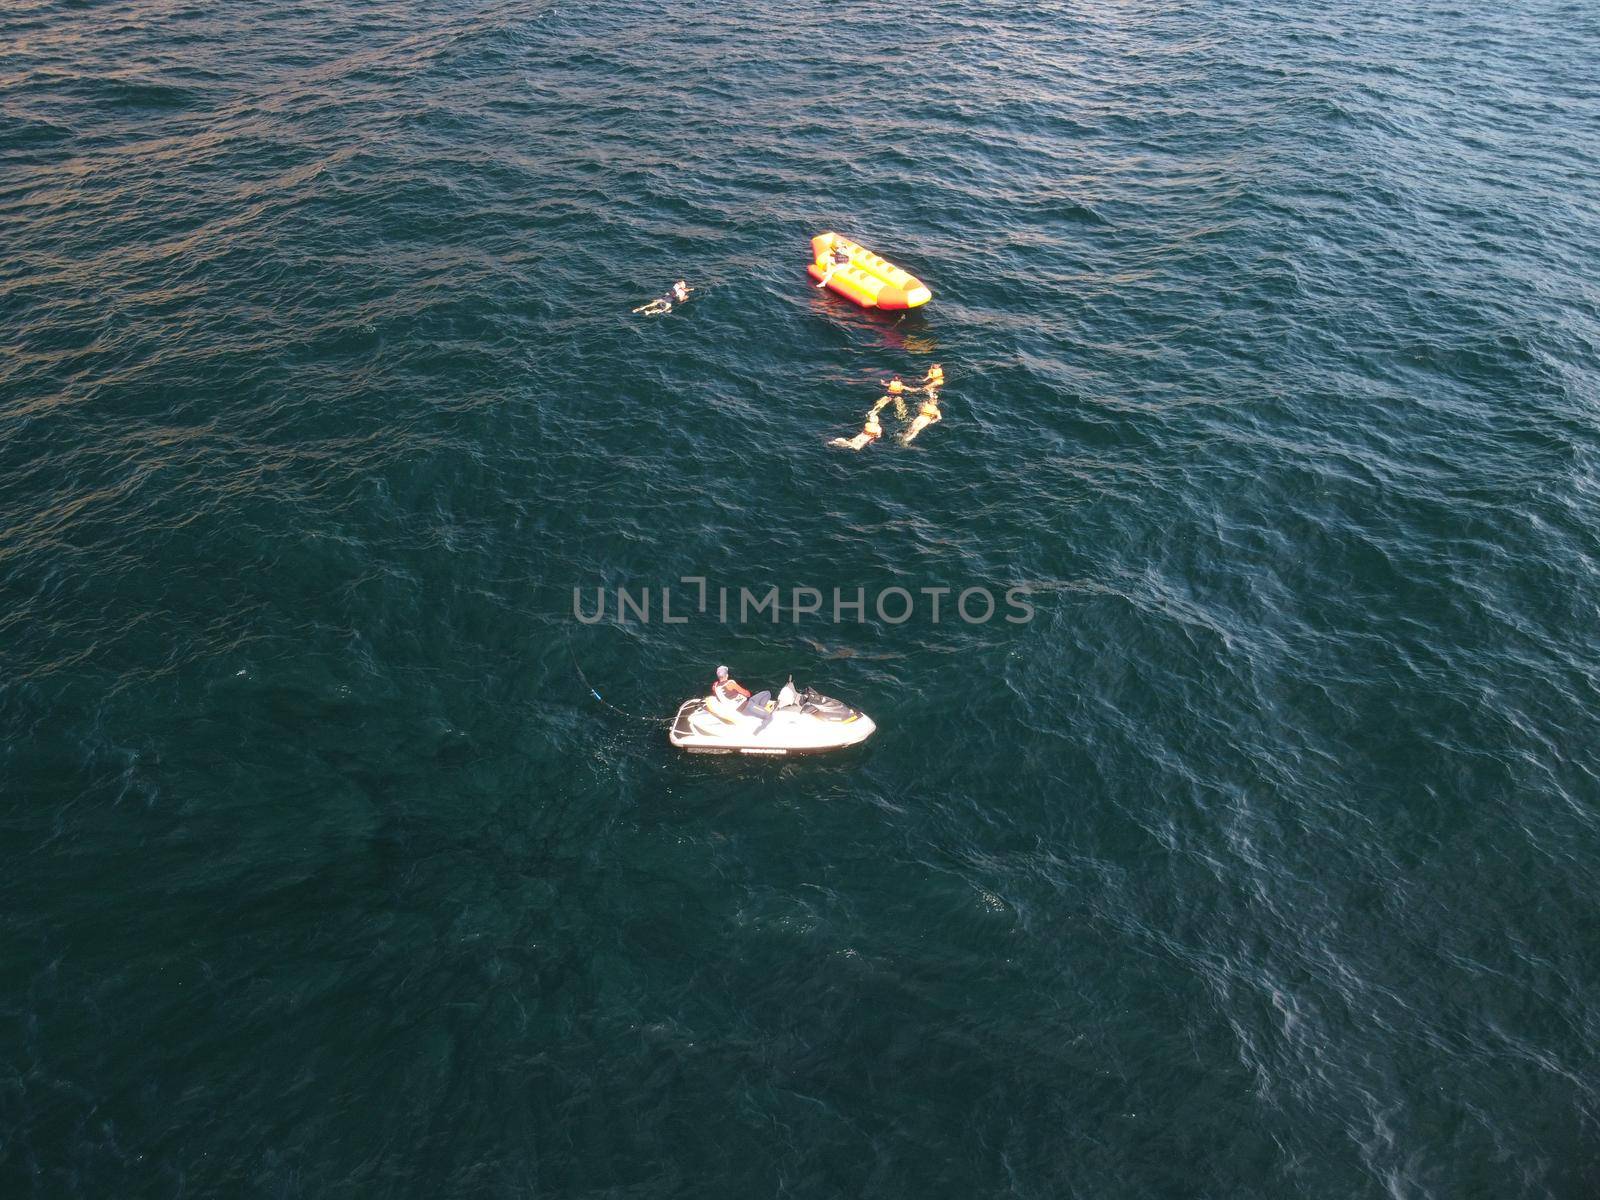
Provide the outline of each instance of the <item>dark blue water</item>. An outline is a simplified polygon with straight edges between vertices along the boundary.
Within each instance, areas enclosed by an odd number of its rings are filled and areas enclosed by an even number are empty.
[[[28,1197],[1590,1197],[1600,1182],[1600,554],[1599,19],[1592,5],[1035,4],[343,3],[211,7],[21,1],[0,16],[0,1195]],[[574,621],[572,588],[672,586],[684,575],[735,589],[1032,588],[1032,622],[793,620]],[[867,709],[881,730],[858,752],[784,763],[677,757],[659,728],[597,704],[574,662],[612,705],[655,718],[701,690],[719,661],[756,687],[795,678]],[[838,227],[928,280],[935,302],[902,317],[868,315],[806,285],[806,239]],[[918,377],[935,360],[948,372],[943,421],[910,445],[838,452],[890,371]],[[628,315],[680,275],[702,291],[664,319]]]

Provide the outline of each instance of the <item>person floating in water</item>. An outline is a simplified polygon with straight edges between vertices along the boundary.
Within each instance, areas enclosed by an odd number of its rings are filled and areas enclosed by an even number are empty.
[[[660,315],[671,312],[675,303],[680,304],[686,301],[692,289],[683,280],[679,280],[664,295],[634,309],[632,313],[644,315]]]
[[[885,397],[868,414],[861,432],[851,438],[833,438],[828,445],[859,451],[882,437],[882,427],[877,416],[878,408],[888,401],[889,397]]]
[[[935,393],[944,387],[944,373],[940,364],[934,363],[928,370],[920,390],[931,393]]]
[[[910,444],[925,427],[942,420],[942,415],[938,406],[938,391],[929,390],[923,402],[918,415],[902,438],[902,444]]]
[[[753,695],[731,677],[727,666],[719,665],[716,669],[716,677],[712,689],[713,695],[726,703],[736,706],[738,713],[761,718],[763,723],[753,732],[760,734],[773,719],[773,713],[767,708],[771,701],[771,693],[765,690]]]
[[[897,416],[902,419],[906,419],[908,415],[907,409],[903,398],[907,388],[899,375],[895,374],[892,379],[884,382],[887,395],[880,400],[878,408],[886,401],[892,400],[895,406]]]
[[[829,262],[821,279],[815,286],[819,288],[825,287],[835,272],[848,266],[851,260],[850,253],[835,240],[831,251]]]

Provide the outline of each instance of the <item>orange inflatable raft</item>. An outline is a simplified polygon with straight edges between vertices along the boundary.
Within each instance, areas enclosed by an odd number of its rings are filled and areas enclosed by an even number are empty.
[[[813,260],[807,270],[819,283],[825,278],[830,289],[863,307],[887,310],[903,310],[926,304],[931,298],[931,292],[920,280],[857,244],[833,232],[826,232],[811,238]],[[834,252],[837,248],[850,256],[846,264],[834,264]]]

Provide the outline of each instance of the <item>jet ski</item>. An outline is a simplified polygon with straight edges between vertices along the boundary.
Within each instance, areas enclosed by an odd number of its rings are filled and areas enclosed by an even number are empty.
[[[781,690],[770,710],[772,718],[763,729],[761,718],[738,711],[736,706],[714,695],[687,700],[679,708],[669,731],[670,744],[693,753],[782,756],[835,750],[863,742],[877,728],[869,716],[808,687],[797,692],[791,679]]]

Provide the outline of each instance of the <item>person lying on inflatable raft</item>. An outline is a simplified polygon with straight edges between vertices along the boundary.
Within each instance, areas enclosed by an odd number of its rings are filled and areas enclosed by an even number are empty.
[[[931,298],[931,292],[920,280],[853,242],[832,231],[811,238],[813,260],[807,270],[819,287],[825,286],[863,307],[887,310],[903,310],[926,304]]]

